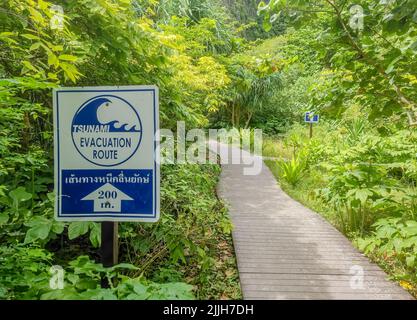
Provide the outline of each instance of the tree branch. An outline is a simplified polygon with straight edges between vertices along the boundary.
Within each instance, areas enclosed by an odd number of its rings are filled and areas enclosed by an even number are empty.
[[[384,69],[380,64],[369,57],[367,53],[363,50],[355,40],[345,23],[342,17],[342,11],[337,7],[335,3],[330,0],[325,0],[334,10],[337,16],[337,18],[353,47],[363,58],[379,72],[381,76],[387,80],[391,85],[397,95],[398,101],[399,102],[404,105],[408,108],[413,110],[416,109],[416,104],[403,94],[401,89],[394,83],[391,80],[386,73]]]
[[[310,10],[300,8],[298,7],[290,7],[288,6],[284,9],[289,11],[291,10],[296,11],[297,11],[305,13],[333,13],[332,11],[321,9],[308,9]]]

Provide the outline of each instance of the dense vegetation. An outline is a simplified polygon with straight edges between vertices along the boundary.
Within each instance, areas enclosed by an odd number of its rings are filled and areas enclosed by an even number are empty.
[[[264,144],[264,155],[277,157],[281,160],[268,163],[286,191],[297,199],[325,215],[363,251],[378,262],[404,287],[417,295],[417,198],[416,187],[417,177],[415,116],[417,96],[417,9],[415,1],[345,1],[329,0],[312,2],[311,1],[272,1],[268,4],[260,3],[259,10],[264,17],[267,30],[275,16],[292,16],[286,34],[264,43],[261,49],[283,56],[284,60],[292,61],[283,72],[284,89],[275,95],[276,107],[279,111],[282,123],[292,123],[290,129],[281,130],[283,138],[271,138]],[[313,139],[308,138],[308,126],[300,123],[303,111],[315,111],[322,116],[321,125],[315,126]],[[363,12],[363,25],[359,13]]]
[[[51,108],[51,89],[60,86],[155,84],[160,88],[161,127],[175,130],[179,119],[189,127],[217,127],[262,128],[265,134],[264,155],[281,159],[268,163],[287,192],[329,219],[361,249],[383,266],[401,285],[415,294],[417,289],[417,134],[414,126],[417,121],[417,7],[414,0],[373,1],[323,0],[272,0],[267,3],[247,0],[80,0],[76,1],[0,0],[0,299],[52,299],[63,298],[96,299],[241,298],[230,232],[232,228],[226,210],[214,193],[220,168],[216,165],[162,165],[162,213],[160,222],[151,225],[127,223],[120,224],[120,265],[107,270],[99,264],[100,227],[95,223],[57,223],[53,217],[53,146]],[[50,267],[59,264],[65,269],[67,286],[62,290],[49,289]],[[321,124],[314,127],[314,136],[311,140],[301,118],[306,110],[321,113]],[[65,13],[63,29],[52,25],[56,12],[52,5],[61,5]],[[102,276],[109,280],[110,288],[102,289],[99,284]]]
[[[63,1],[1,0],[0,5],[0,167],[0,298],[85,299],[240,298],[240,291],[230,235],[231,225],[225,209],[214,194],[219,166],[162,166],[162,219],[155,225],[124,223],[119,226],[120,264],[108,270],[99,265],[100,224],[87,222],[67,224],[56,222],[53,217],[53,155],[51,89],[60,85],[68,86],[154,84],[160,88],[161,104],[161,127],[175,129],[177,120],[183,120],[190,126],[203,126],[208,123],[207,116],[226,104],[222,98],[226,87],[231,83],[226,60],[244,46],[244,41],[238,37],[236,27],[230,24],[226,10],[215,1],[191,1],[185,9],[181,1]],[[49,288],[50,267],[57,264],[64,268],[66,285],[62,291]],[[56,14],[53,4],[62,6],[65,15],[63,29],[51,24]],[[109,280],[110,289],[102,289],[99,282],[102,277]]]

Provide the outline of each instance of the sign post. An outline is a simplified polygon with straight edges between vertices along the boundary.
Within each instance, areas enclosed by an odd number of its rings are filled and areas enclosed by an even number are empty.
[[[158,88],[154,86],[125,86],[123,87],[91,87],[55,89],[53,93],[54,120],[55,172],[55,191],[56,195],[55,210],[56,219],[60,221],[96,221],[102,223],[102,261],[104,266],[108,267],[117,263],[118,250],[117,237],[118,222],[124,221],[143,222],[157,222],[160,212],[159,199],[159,171],[156,134],[159,128]]]
[[[119,252],[118,243],[118,222],[101,222],[101,257],[102,263],[104,267],[111,267],[118,264],[118,250]],[[101,280],[101,284],[102,288],[108,288],[109,286],[108,279],[104,277]]]
[[[110,267],[118,263],[118,222],[101,222],[101,250],[102,262],[104,267]]]
[[[319,122],[319,115],[317,115],[312,112],[306,112],[305,114],[304,121],[305,123],[309,123],[309,134],[310,140],[313,136],[313,124]]]

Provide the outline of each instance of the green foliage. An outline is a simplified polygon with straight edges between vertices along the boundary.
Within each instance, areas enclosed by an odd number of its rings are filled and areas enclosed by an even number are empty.
[[[334,208],[340,215],[342,229],[346,232],[354,232],[359,231],[362,235],[376,219],[382,216],[407,214],[411,217],[415,216],[414,210],[413,190],[415,181],[408,178],[414,171],[414,166],[409,164],[413,161],[413,149],[408,149],[411,135],[415,136],[413,132],[407,130],[408,141],[403,139],[404,131],[400,131],[389,137],[382,138],[375,132],[365,132],[364,128],[370,127],[361,120],[355,120],[347,124],[346,128],[339,128],[339,132],[327,137],[328,142],[322,140],[319,146],[311,148],[311,153],[320,155],[313,161],[320,161],[320,170],[328,175],[326,187],[317,190],[316,195]],[[343,131],[348,139],[342,139]]]
[[[281,81],[280,75],[277,71],[276,63],[270,56],[254,56],[247,53],[234,55],[228,62],[228,70],[230,75],[231,81],[229,89],[223,98],[228,102],[227,107],[220,114],[224,116],[231,126],[239,128],[243,127],[246,128],[251,124],[252,117],[264,109],[270,100],[275,90],[280,87]]]
[[[415,130],[406,126],[406,111],[411,117],[417,108],[416,11],[415,1],[276,0],[259,3],[257,18],[254,1],[204,0],[82,0],[78,1],[8,0],[0,3],[0,242],[0,299],[136,299],[241,298],[230,236],[232,226],[223,205],[214,195],[219,166],[162,166],[162,219],[155,225],[124,223],[119,227],[121,260],[130,262],[107,269],[90,259],[98,257],[94,249],[100,245],[100,224],[90,222],[60,223],[53,219],[53,173],[51,91],[58,86],[123,85],[152,83],[160,88],[160,115],[162,128],[175,129],[177,120],[185,120],[189,126],[225,126],[239,128],[258,127],[268,134],[286,136],[278,143],[268,142],[264,149],[267,155],[291,160],[270,162],[286,189],[302,195],[304,202],[319,203],[330,219],[349,236],[360,237],[361,248],[377,256],[389,254],[410,274],[415,273],[414,222],[417,216],[417,136]],[[65,289],[51,291],[49,267],[58,261],[66,270]],[[304,125],[298,124],[306,110],[319,112],[325,121],[314,128],[314,137],[309,139]],[[52,4],[62,5],[65,13],[63,28],[51,28]],[[365,15],[363,29],[351,28],[352,5],[361,5]],[[101,276],[109,279],[110,289],[99,288]],[[265,41],[256,39],[273,37]]]
[[[8,247],[1,245],[0,250],[0,299],[15,299],[30,298],[38,295],[37,284],[44,282],[49,281],[49,276],[46,271],[50,266],[52,259],[52,254],[40,248],[19,246]]]
[[[297,156],[289,160],[282,160],[278,162],[279,174],[280,178],[294,187],[302,179],[305,173],[306,167],[306,162],[302,156]]]
[[[317,75],[323,67],[323,63],[317,60],[316,42],[313,38],[318,36],[318,31],[311,27],[306,27],[300,30],[288,29],[285,34],[254,45],[242,53],[236,55],[231,61],[232,84],[234,87],[228,94],[230,102],[228,108],[224,110],[234,126],[248,126],[262,129],[267,134],[274,135],[284,133],[293,124],[301,120],[300,112],[312,109],[313,91],[314,86],[317,81]]]
[[[99,224],[98,223],[90,222],[73,222],[69,224],[68,231],[68,236],[69,240],[72,240],[87,233],[89,230],[90,232],[89,238],[93,247],[99,247],[101,243],[101,229]]]
[[[381,255],[386,255],[390,256],[394,255],[400,259],[412,270],[416,271],[417,265],[417,222],[413,220],[403,221],[399,218],[390,218],[388,219],[381,219],[372,226],[376,229],[371,236],[364,239],[358,239],[358,245],[361,250],[370,253],[375,250]]]
[[[344,233],[357,240],[359,247],[382,264],[386,269],[398,279],[405,282],[400,283],[407,289],[414,290],[416,281],[415,246],[416,235],[414,234],[417,215],[416,170],[415,154],[416,150],[416,133],[415,129],[392,130],[386,125],[385,130],[389,135],[382,135],[357,111],[353,108],[335,123],[324,122],[315,126],[313,139],[307,137],[308,127],[296,125],[288,132],[283,140],[275,143],[275,147],[269,146],[274,142],[268,141],[265,150],[269,156],[279,157],[283,155],[294,157],[283,167],[268,163],[283,183],[283,187],[293,196],[322,213]],[[302,167],[296,162],[297,156],[308,159],[302,181],[297,183],[298,173],[296,169]],[[291,181],[292,173],[295,178]]]
[[[0,233],[2,257],[0,276],[0,297],[7,299],[188,299],[196,296],[200,298],[240,297],[235,263],[230,238],[231,225],[225,209],[215,196],[215,185],[219,171],[218,166],[200,167],[163,168],[162,201],[163,212],[161,221],[154,225],[123,223],[120,228],[121,261],[128,261],[139,267],[124,265],[109,270],[93,262],[90,258],[99,259],[96,248],[100,245],[100,224],[90,222],[77,222],[66,224],[54,220],[52,107],[51,89],[63,85],[70,86],[154,84],[160,88],[160,111],[161,127],[175,128],[177,120],[184,120],[191,126],[208,124],[208,115],[224,107],[223,93],[231,82],[226,57],[246,46],[244,40],[239,38],[237,29],[222,6],[216,1],[155,1],[151,0],[59,1],[7,0],[0,3]],[[48,283],[50,278],[49,267],[55,263],[62,265],[66,272],[66,287],[61,290],[50,290]],[[65,15],[62,29],[51,27],[52,4],[62,5]],[[111,289],[101,289],[99,285],[101,276],[107,277],[112,284]],[[222,287],[226,273],[235,275],[229,278],[230,288]],[[176,276],[169,277],[161,270],[168,270]],[[217,247],[218,242],[225,243],[223,249]],[[186,4],[180,8],[176,4]]]
[[[405,234],[416,220],[416,131],[409,124],[415,125],[417,105],[416,24],[417,8],[414,0],[373,1],[369,0],[354,1],[336,0],[309,1],[303,0],[274,0],[259,2],[258,13],[263,19],[265,30],[270,30],[276,24],[286,20],[286,33],[265,42],[256,49],[262,53],[268,52],[281,66],[282,89],[276,92],[263,113],[255,115],[253,122],[265,129],[268,134],[285,136],[278,142],[267,141],[264,151],[270,156],[291,158],[282,169],[277,163],[267,162],[273,171],[283,183],[283,187],[298,199],[321,212],[340,229],[350,237],[360,239],[360,247],[384,266],[392,274],[412,283],[399,283],[416,294],[416,283],[414,259],[413,234]],[[305,111],[319,112],[322,122],[314,127],[314,136],[311,140],[307,138],[308,127],[297,125]],[[308,167],[301,181],[291,183],[286,176],[297,175],[296,154],[304,154]]]
[[[20,232],[22,224],[10,224],[3,220],[2,235],[9,243],[9,247],[1,247],[3,251],[1,265],[8,268],[7,272],[0,269],[4,278],[0,278],[4,298],[83,299],[185,299],[192,298],[196,291],[198,298],[210,298],[224,295],[239,298],[239,292],[234,255],[230,251],[231,245],[230,240],[231,224],[226,211],[214,195],[219,166],[196,166],[171,166],[163,167],[161,192],[163,205],[161,221],[154,225],[146,225],[127,223],[121,225],[120,235],[122,255],[120,259],[130,261],[133,265],[119,269],[132,278],[120,275],[118,267],[106,269],[92,262],[86,257],[79,257],[66,268],[66,287],[61,290],[49,290],[48,283],[51,276],[48,272],[53,260],[53,255],[46,250],[23,246],[31,244],[43,245],[54,240],[56,236],[64,231],[64,224],[54,221],[49,215],[37,216],[30,216],[24,225],[27,229],[26,233]],[[72,222],[68,229],[68,240],[76,239],[90,231],[91,245],[98,247],[100,239],[100,229],[98,223],[86,222]],[[101,289],[99,285],[101,275],[111,279],[122,279],[118,286],[111,289]],[[29,193],[19,188],[10,195],[17,203],[26,202],[31,198]],[[175,278],[163,276],[165,270],[178,270]],[[143,279],[143,275],[159,280],[163,279],[171,283],[150,282]],[[185,278],[190,279],[195,287],[182,284]],[[227,277],[229,283],[227,287],[218,284],[224,282]],[[24,243],[16,248],[16,240]],[[33,270],[29,273],[20,271],[25,269]],[[11,237],[11,230],[15,230],[15,236]],[[12,268],[17,262],[19,267]]]
[[[367,237],[357,239],[357,244],[360,250],[368,254],[373,254],[382,257],[386,260],[395,260],[401,262],[406,270],[403,275],[396,275],[400,279],[415,282],[417,277],[417,221],[413,220],[404,221],[400,218],[379,219],[373,226],[375,230]]]
[[[208,299],[220,296],[225,293],[229,296],[239,298],[239,291],[236,287],[236,282],[227,287],[217,284],[226,281],[226,274],[232,273],[231,267],[235,262],[233,253],[227,250],[230,240],[231,224],[225,209],[214,195],[219,167],[212,165],[199,166],[195,165],[168,165],[163,167],[161,174],[161,193],[162,199],[161,220],[154,225],[122,224],[120,234],[125,240],[122,245],[122,251],[126,252],[126,257],[130,263],[141,267],[138,271],[133,272],[132,277],[143,273],[151,279],[168,279],[176,281],[185,277],[192,279],[191,283],[198,287],[197,298]],[[213,282],[214,277],[220,280]]]
[[[289,1],[275,0],[267,4],[260,2],[258,10],[259,14],[263,16],[266,29],[271,28],[271,23],[280,16],[288,16],[298,23],[311,26],[316,26],[321,32],[318,38],[316,47],[322,59],[331,70],[326,71],[327,76],[324,80],[327,86],[326,95],[319,95],[314,101],[314,106],[328,110],[331,115],[347,109],[346,105],[353,100],[370,109],[370,119],[391,117],[416,108],[416,83],[417,68],[415,57],[416,53],[415,38],[417,30],[415,24],[416,10],[414,0],[400,1],[374,1],[370,0],[354,1],[331,0],[315,1],[293,0]],[[364,21],[362,28],[353,28],[351,22],[356,19],[350,11],[353,5],[358,5],[363,9]]]
[[[283,33],[286,27],[286,19],[281,19],[275,23],[267,33],[263,27],[263,18],[257,15],[257,1],[247,0],[236,1],[230,0],[223,0],[224,4],[227,8],[233,18],[234,17],[241,25],[242,23],[241,31],[246,38],[250,40],[266,39],[272,36],[276,36]]]
[[[133,270],[138,269],[134,266],[126,263],[117,265],[110,268],[105,268],[100,264],[93,263],[87,256],[81,256],[69,263],[69,267],[65,277],[67,281],[63,289],[51,290],[42,294],[40,299],[79,299],[102,300],[114,300],[118,299],[137,300],[143,300],[150,299],[154,300],[161,299],[192,299],[192,286],[182,283],[176,283],[158,284],[139,278],[130,278],[119,275],[119,270]],[[102,278],[108,279],[110,289],[101,289],[100,282]]]
[[[1,256],[0,273],[0,299],[31,299],[35,298],[53,300],[79,300],[83,299],[94,300],[108,300],[125,299],[129,300],[162,299],[193,299],[192,286],[182,283],[175,283],[159,284],[140,278],[130,278],[120,275],[119,270],[133,270],[138,269],[131,264],[120,264],[106,269],[100,264],[93,263],[87,256],[80,256],[75,260],[70,262],[68,267],[64,272],[64,289],[51,289],[50,284],[51,275],[50,270],[52,259],[52,255],[43,249],[31,247],[1,247],[0,249]],[[108,279],[110,285],[110,289],[102,289],[100,284],[102,278]]]

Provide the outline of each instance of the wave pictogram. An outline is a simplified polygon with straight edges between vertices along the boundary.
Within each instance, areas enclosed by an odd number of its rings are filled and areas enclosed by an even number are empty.
[[[140,124],[136,116],[130,108],[126,108],[126,105],[117,102],[120,101],[111,101],[109,98],[99,97],[87,103],[82,109],[78,111],[74,118],[73,126],[72,130],[79,130],[83,127],[83,131],[90,130],[94,132],[96,128],[102,130],[103,126],[106,126],[106,132],[140,132]]]

